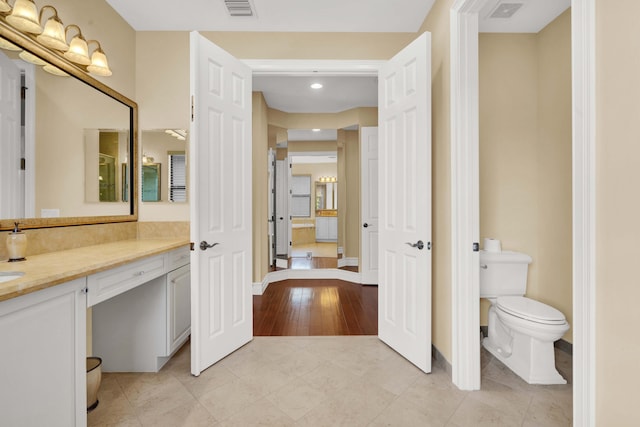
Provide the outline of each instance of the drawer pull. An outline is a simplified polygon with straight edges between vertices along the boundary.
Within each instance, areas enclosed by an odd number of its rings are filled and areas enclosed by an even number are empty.
[[[135,273],[134,272],[134,276],[143,276],[145,273],[145,271],[139,271]]]

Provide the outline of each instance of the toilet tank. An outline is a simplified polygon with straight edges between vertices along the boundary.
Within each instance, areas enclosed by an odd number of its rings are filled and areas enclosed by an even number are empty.
[[[526,254],[508,251],[496,252],[489,252],[482,250],[480,253],[480,298],[492,298],[509,295],[520,296],[524,295],[526,291],[528,266],[532,262],[532,258]]]

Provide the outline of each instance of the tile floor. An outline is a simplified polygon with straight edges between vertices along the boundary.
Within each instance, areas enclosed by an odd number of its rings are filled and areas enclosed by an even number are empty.
[[[482,357],[482,390],[474,392],[459,391],[453,384],[444,369],[434,364],[432,374],[422,373],[373,336],[339,336],[335,337],[257,337],[250,343],[205,371],[197,378],[189,374],[190,357],[187,343],[158,374],[138,373],[104,374],[99,396],[100,404],[87,418],[90,426],[339,426],[570,426],[572,413],[572,386],[532,386],[523,381],[485,351]],[[571,382],[571,356],[556,350],[558,370]]]

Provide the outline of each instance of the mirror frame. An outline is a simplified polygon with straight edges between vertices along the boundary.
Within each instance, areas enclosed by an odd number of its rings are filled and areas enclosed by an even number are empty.
[[[34,37],[25,34],[15,29],[5,22],[5,17],[0,15],[0,36],[48,62],[88,85],[128,107],[130,112],[130,156],[129,178],[130,188],[129,215],[99,216],[45,218],[24,218],[12,219],[6,218],[0,220],[0,231],[13,229],[14,222],[19,222],[22,229],[48,228],[53,227],[128,222],[138,221],[138,108],[137,103],[109,87],[91,76],[85,71],[56,52],[45,47],[36,42]]]

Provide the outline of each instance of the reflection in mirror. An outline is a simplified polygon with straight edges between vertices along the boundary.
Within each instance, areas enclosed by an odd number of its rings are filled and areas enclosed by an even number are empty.
[[[143,159],[142,170],[142,202],[157,202],[161,201],[160,191],[161,193],[161,165],[156,163],[145,163]]]
[[[28,228],[47,226],[130,221],[137,219],[135,199],[135,185],[128,185],[134,177],[135,166],[129,167],[135,156],[135,130],[137,115],[135,103],[92,78],[72,64],[31,41],[0,22],[0,35],[10,38],[13,43],[19,46],[19,51],[0,50],[1,99],[4,110],[0,116],[2,135],[0,142],[0,225],[4,228],[14,220],[19,220]],[[44,68],[22,60],[33,56],[25,55],[26,51],[48,60],[55,70],[65,72],[53,74]],[[117,171],[127,169],[127,178]]]
[[[146,130],[142,132],[142,138],[143,154],[142,159],[144,172],[144,165],[152,163],[158,165],[158,171],[162,170],[165,172],[159,174],[157,198],[145,190],[144,173],[143,177],[143,187],[142,202],[158,201],[177,203],[187,203],[187,166],[186,162],[187,132],[181,129],[167,129],[165,130]]]

